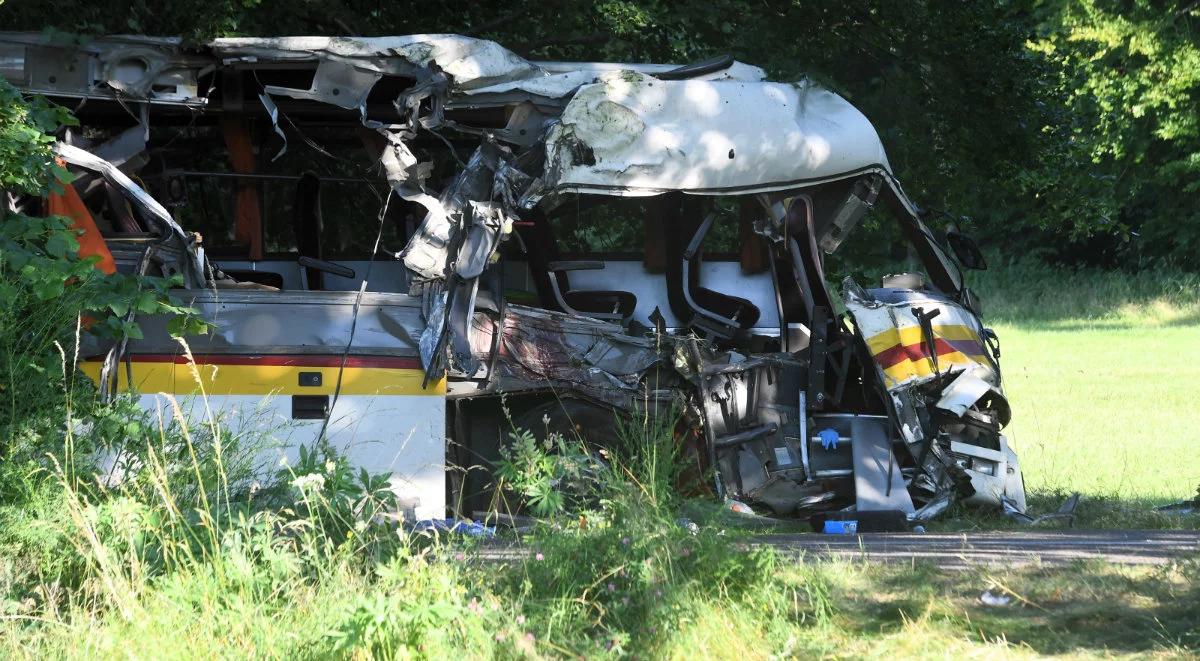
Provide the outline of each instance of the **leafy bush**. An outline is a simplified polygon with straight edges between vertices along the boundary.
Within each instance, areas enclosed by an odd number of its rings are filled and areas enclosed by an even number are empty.
[[[289,491],[287,502],[293,502],[296,515],[312,522],[314,534],[335,547],[357,537],[358,546],[378,549],[380,543],[388,543],[399,521],[395,516],[398,506],[395,494],[390,488],[391,473],[372,474],[362,468],[356,469],[329,447],[310,448],[302,446],[299,450],[299,462],[279,472],[277,478],[279,484],[287,484]]]
[[[51,146],[55,139],[52,134],[62,126],[76,126],[79,122],[65,109],[51,104],[40,96],[27,100],[10,84],[0,79],[0,190],[13,195],[42,193],[61,182],[69,180],[69,173],[54,161]]]
[[[584,440],[550,433],[541,442],[528,430],[514,430],[497,469],[503,484],[537,511],[549,517],[524,541],[534,556],[517,571],[501,578],[500,592],[529,607],[525,610],[535,620],[567,623],[573,653],[587,655],[600,651],[618,656],[654,647],[660,634],[691,615],[696,593],[736,606],[759,599],[759,591],[772,577],[776,559],[769,550],[751,550],[747,544],[736,544],[736,533],[717,526],[690,527],[679,521],[679,479],[682,471],[672,415],[634,415],[618,420],[620,443],[614,448],[593,448]]]
[[[496,478],[502,486],[522,498],[534,514],[545,517],[559,515],[569,510],[579,510],[596,497],[600,488],[601,473],[606,469],[599,454],[605,450],[590,448],[579,440],[569,441],[559,433],[551,432],[540,442],[530,430],[517,429],[509,433],[510,444],[500,448],[501,457],[496,466]]]
[[[177,283],[166,279],[103,274],[94,268],[96,258],[79,259],[77,235],[70,220],[61,216],[37,217],[24,213],[29,198],[44,195],[69,183],[70,173],[53,161],[53,130],[76,123],[69,113],[37,96],[25,102],[11,85],[0,80],[0,228],[0,435],[0,456],[19,454],[38,456],[65,421],[62,410],[86,386],[72,378],[84,336],[103,342],[142,336],[130,313],[174,315],[180,321],[189,319],[192,310],[170,296],[169,289]],[[196,330],[195,324],[176,323],[176,328]],[[86,398],[75,401],[85,405]]]

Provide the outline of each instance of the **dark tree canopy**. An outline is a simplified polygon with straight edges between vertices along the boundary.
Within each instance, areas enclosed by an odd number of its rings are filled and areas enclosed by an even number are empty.
[[[0,6],[0,24],[11,30],[57,30],[81,34],[132,33],[181,36],[191,40],[240,35],[370,35],[452,32],[493,39],[525,56],[537,59],[686,62],[726,53],[764,68],[777,80],[810,77],[838,91],[861,109],[879,129],[893,166],[912,197],[931,209],[944,210],[1000,249],[1016,255],[1033,251],[1070,262],[1145,263],[1164,260],[1200,268],[1200,205],[1193,204],[1200,173],[1200,54],[1197,43],[1200,3],[1184,1],[1114,0],[967,0],[950,6],[929,0],[841,2],[818,0],[803,2],[709,0],[702,3],[618,0],[583,2],[446,3],[315,0],[260,2],[253,0],[172,0],[10,2]]]

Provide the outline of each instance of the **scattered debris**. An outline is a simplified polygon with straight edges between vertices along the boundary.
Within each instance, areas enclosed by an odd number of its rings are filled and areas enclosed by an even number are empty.
[[[758,516],[756,512],[748,505],[736,500],[727,500],[726,505],[727,509],[732,513],[750,516]]]
[[[1156,507],[1154,511],[1177,515],[1188,515],[1196,513],[1200,510],[1200,486],[1197,489],[1197,495],[1193,498],[1174,503]]]
[[[1002,607],[1010,605],[1013,600],[1011,596],[1003,593],[995,593],[990,590],[986,590],[980,595],[979,600],[983,605],[991,607]]]
[[[1156,507],[1154,511],[1162,512],[1167,514],[1182,515],[1190,515],[1200,511],[1200,504],[1194,499],[1187,500]]]
[[[496,527],[484,525],[473,521],[448,519],[428,519],[415,522],[413,532],[426,533],[448,533],[459,534],[470,537],[491,538],[496,536]]]
[[[1073,526],[1077,506],[1080,499],[1080,493],[1074,493],[1054,512],[1036,516],[1031,516],[1017,508],[1016,504],[1006,498],[1002,500],[1005,514],[1015,521],[1027,525],[1034,525],[1049,521],[1064,521],[1068,527]]]
[[[825,521],[823,531],[826,534],[849,534],[853,535],[858,533],[858,522],[852,519],[846,520],[834,520],[830,519]]]

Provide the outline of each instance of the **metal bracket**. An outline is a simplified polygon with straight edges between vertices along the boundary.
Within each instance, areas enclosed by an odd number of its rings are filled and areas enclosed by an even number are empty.
[[[827,365],[827,354],[826,347],[828,328],[828,310],[822,306],[815,306],[813,315],[809,351],[809,377],[807,387],[808,397],[815,408],[823,409],[826,403],[825,380]]]

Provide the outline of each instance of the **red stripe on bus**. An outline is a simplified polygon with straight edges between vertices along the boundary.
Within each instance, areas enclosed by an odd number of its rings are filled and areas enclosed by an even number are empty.
[[[194,362],[198,365],[247,365],[309,367],[342,367],[344,358],[340,355],[243,355],[221,354],[193,354]],[[345,358],[345,368],[423,369],[419,359],[411,357],[383,356],[351,356]],[[130,354],[129,359],[133,362],[189,364],[186,356],[181,354]]]
[[[876,361],[883,369],[887,369],[905,360],[919,361],[930,357],[925,342],[903,346],[898,344],[874,355]],[[940,356],[959,351],[969,356],[983,355],[983,347],[979,342],[970,340],[961,340],[951,342],[939,337],[935,339],[936,352]]]

